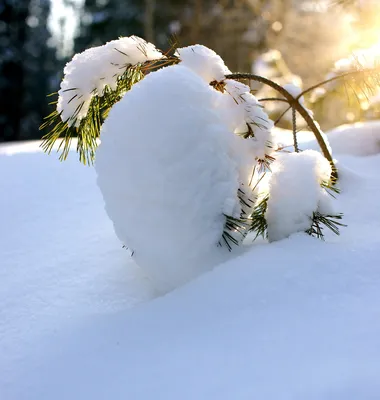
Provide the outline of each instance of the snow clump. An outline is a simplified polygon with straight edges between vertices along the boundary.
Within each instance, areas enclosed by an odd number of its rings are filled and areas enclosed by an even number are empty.
[[[226,75],[232,73],[226,66],[222,58],[212,50],[202,45],[195,45],[177,49],[176,54],[181,60],[181,64],[187,67],[201,77],[208,83],[215,81],[219,82],[223,81]]]
[[[272,173],[269,179],[269,197],[266,216],[268,235],[268,240],[273,241],[283,239],[294,233],[308,230],[312,225],[311,219],[314,212],[318,211],[322,214],[333,214],[331,197],[321,185],[330,181],[331,171],[331,165],[319,152],[311,150],[307,150],[300,153],[283,153],[277,157],[271,166]]]

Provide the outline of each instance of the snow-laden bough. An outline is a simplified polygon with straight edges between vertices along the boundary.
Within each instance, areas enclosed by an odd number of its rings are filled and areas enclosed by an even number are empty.
[[[117,85],[118,79],[125,71],[128,66],[140,64],[149,61],[160,59],[163,57],[162,53],[156,49],[154,45],[136,36],[130,36],[111,41],[102,46],[90,48],[81,53],[75,55],[71,61],[64,67],[64,78],[61,83],[61,87],[59,91],[59,97],[57,105],[57,110],[61,115],[62,120],[68,123],[69,126],[74,125],[78,127],[81,121],[87,114],[92,99],[95,95],[102,96],[105,88],[108,86],[111,90],[115,90]]]
[[[320,154],[311,152],[281,156],[278,160],[278,150],[272,133],[273,123],[247,85],[225,77],[231,73],[219,55],[204,46],[198,45],[177,49],[174,56],[165,56],[151,44],[139,38],[132,37],[110,42],[104,46],[87,50],[76,56],[66,67],[57,105],[57,111],[64,122],[76,129],[87,129],[84,123],[93,105],[93,99],[117,92],[105,115],[105,121],[101,127],[101,143],[96,152],[96,168],[98,184],[104,199],[106,210],[122,243],[131,250],[136,261],[155,282],[161,293],[172,289],[240,252],[239,247],[251,231],[273,240],[281,239],[301,230],[317,234],[313,227],[315,216],[331,212],[325,188],[330,186],[331,166]],[[125,86],[125,90],[119,90],[119,85],[125,81],[125,69],[164,59],[171,65],[148,73],[145,69],[138,81]],[[292,196],[298,196],[297,213]],[[91,129],[97,129],[96,123]]]

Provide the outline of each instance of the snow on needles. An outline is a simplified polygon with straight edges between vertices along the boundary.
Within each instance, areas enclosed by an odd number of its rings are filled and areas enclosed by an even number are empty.
[[[103,195],[107,212],[113,223],[119,239],[134,252],[133,256],[139,266],[146,270],[158,289],[165,292],[182,284],[229,257],[228,249],[219,247],[225,221],[224,213],[240,214],[240,206],[237,195],[240,183],[240,169],[244,170],[242,163],[247,161],[236,149],[243,140],[229,130],[217,108],[221,98],[227,95],[217,91],[187,67],[180,64],[164,68],[148,75],[134,86],[112,109],[102,128],[100,145],[97,151],[95,167],[98,175],[98,183]]]
[[[65,66],[64,73],[64,78],[61,83],[61,88],[58,93],[59,95],[57,106],[57,110],[61,115],[61,119],[69,124],[69,126],[79,126],[81,120],[86,116],[93,96],[96,95],[102,96],[105,87],[108,86],[112,89],[116,89],[118,77],[124,73],[127,66],[134,65],[148,61],[159,59],[163,57],[162,53],[156,49],[154,45],[136,36],[130,36],[111,41],[101,46],[88,49],[81,53],[75,55],[71,61]]]
[[[272,173],[269,179],[269,197],[266,218],[268,226],[268,237],[270,241],[276,241],[287,237],[292,233],[304,231],[310,228],[312,215],[315,211],[319,211],[324,214],[332,213],[331,197],[321,185],[323,183],[329,182],[331,173],[331,167],[328,161],[318,152],[311,150],[307,150],[300,153],[283,153],[277,157],[271,166]]]
[[[181,60],[182,65],[184,65],[201,77],[208,83],[215,81],[219,82],[224,80],[226,74],[231,73],[224,63],[222,58],[212,50],[202,45],[195,45],[177,49],[176,54]]]
[[[225,79],[225,75],[232,73],[224,63],[223,59],[212,50],[202,45],[194,45],[188,47],[177,49],[176,55],[181,58],[181,64],[189,68],[203,79],[208,84],[215,81],[224,83],[224,88],[226,95],[221,98],[219,106],[221,115],[233,133],[240,134],[248,133],[249,128],[255,137],[245,141],[243,145],[249,148],[252,159],[263,160],[274,151],[274,141],[270,132],[273,127],[273,123],[255,97],[250,92],[250,87],[235,80]]]
[[[235,118],[230,121],[232,131],[237,134],[244,135],[250,129],[253,135],[253,137],[245,141],[245,145],[249,146],[253,158],[257,160],[263,160],[275,150],[275,143],[271,131],[274,125],[272,120],[268,116],[256,98],[250,92],[250,88],[246,85],[234,80],[226,80],[225,86],[225,90],[228,95],[226,98],[227,103],[226,107],[231,110],[224,115],[231,117],[232,114]]]

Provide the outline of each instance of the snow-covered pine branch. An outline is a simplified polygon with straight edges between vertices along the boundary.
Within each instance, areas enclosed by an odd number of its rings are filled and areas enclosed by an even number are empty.
[[[60,113],[62,121],[67,122],[68,126],[73,126],[79,127],[81,121],[87,114],[91,101],[94,96],[102,96],[107,85],[114,92],[117,87],[118,78],[123,75],[128,67],[144,63],[148,61],[157,60],[163,57],[162,53],[156,49],[154,45],[136,36],[130,36],[111,41],[102,46],[90,48],[81,53],[75,55],[71,61],[64,67],[64,77],[61,83],[61,88],[58,93],[57,111]]]
[[[112,41],[102,46],[91,48],[77,55],[66,65],[57,100],[50,103],[57,108],[46,118],[40,129],[49,129],[48,133],[43,137],[42,148],[49,154],[58,139],[63,138],[58,148],[61,152],[60,159],[63,160],[67,157],[73,137],[78,137],[77,149],[81,163],[92,164],[94,160],[100,129],[112,106],[121,99],[126,92],[137,82],[142,79],[147,71],[168,62],[176,62],[175,58],[169,60],[152,44],[136,36],[131,36]]]
[[[301,230],[320,237],[320,224],[324,224],[334,231],[336,225],[331,225],[332,210],[324,187],[330,186],[331,164],[317,152],[305,152],[297,154],[280,154],[272,133],[273,123],[250,90],[249,86],[235,80],[219,55],[201,44],[179,49],[158,68],[149,68],[149,73],[140,69],[138,78],[126,77],[128,66],[139,65],[164,56],[154,46],[143,41],[145,52],[137,46],[141,39],[133,37],[122,40],[123,47],[116,49],[116,41],[80,54],[66,67],[56,110],[61,123],[78,132],[78,143],[101,136],[101,142],[96,152],[96,170],[106,209],[121,242],[131,250],[138,264],[145,269],[161,291],[165,292],[183,283],[240,252],[239,247],[250,232],[276,241]],[[79,99],[66,89],[78,86]],[[89,135],[86,129],[92,129]]]
[[[230,109],[236,108],[236,125],[232,132],[241,135],[250,141],[246,144],[251,147],[252,154],[255,159],[268,166],[276,147],[274,141],[271,131],[273,127],[273,122],[268,116],[254,95],[252,95],[249,86],[234,80],[226,80],[225,91],[229,94],[231,98],[236,104],[237,105],[230,104]]]

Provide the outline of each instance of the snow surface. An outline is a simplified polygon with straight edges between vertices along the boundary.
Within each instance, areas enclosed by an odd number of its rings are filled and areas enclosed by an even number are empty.
[[[362,156],[334,153],[339,160],[342,193],[337,199],[337,208],[345,214],[344,222],[348,224],[340,237],[328,236],[326,243],[299,233],[276,243],[255,245],[242,256],[222,265],[163,297],[155,298],[150,284],[115,238],[111,225],[103,209],[103,202],[96,186],[94,170],[80,165],[75,156],[60,164],[56,157],[43,155],[35,147],[39,144],[0,145],[0,185],[3,195],[0,200],[0,398],[5,400],[154,399],[177,400],[209,399],[228,400],[378,400],[380,396],[380,269],[378,253],[380,242],[380,209],[377,204],[380,193],[380,154]],[[343,149],[352,128],[347,127],[334,137]],[[358,147],[370,136],[357,134],[355,138]]]

